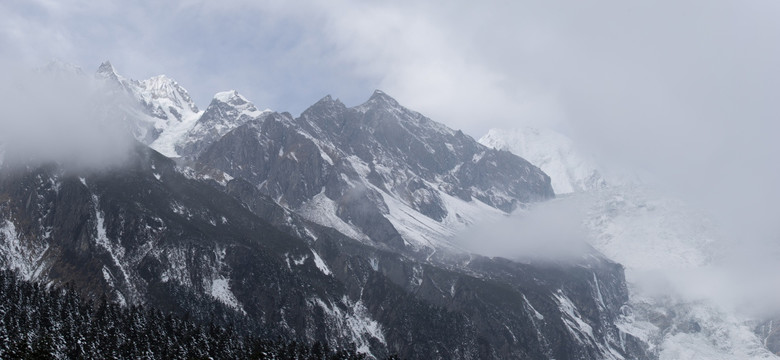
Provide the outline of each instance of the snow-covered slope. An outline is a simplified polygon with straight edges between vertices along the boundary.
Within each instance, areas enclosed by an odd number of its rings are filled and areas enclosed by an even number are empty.
[[[550,176],[553,188],[556,194],[562,194],[585,191],[605,186],[607,182],[596,163],[593,159],[578,152],[570,138],[552,130],[524,127],[510,130],[492,129],[479,140],[480,143],[492,148],[509,151],[526,159],[533,164],[539,167]]]
[[[575,143],[569,138],[552,130],[527,128],[508,130],[493,129],[479,140],[482,144],[498,149],[504,149],[526,158],[549,174],[556,193],[574,193],[556,200],[561,208],[578,208],[583,218],[583,228],[591,245],[611,259],[625,266],[631,300],[619,325],[622,330],[646,341],[659,359],[755,359],[774,358],[754,331],[755,324],[764,319],[754,319],[719,301],[707,289],[709,283],[719,283],[717,276],[723,270],[720,266],[723,239],[715,222],[683,201],[653,190],[635,178],[606,173],[593,158],[579,153]]]
[[[575,152],[553,152],[553,156],[543,157],[542,167],[553,165],[552,183],[563,187],[581,185],[575,193],[556,199],[560,207],[580,209],[585,234],[591,245],[611,259],[624,266],[630,293],[630,302],[623,310],[624,315],[618,325],[622,331],[644,340],[660,359],[758,359],[775,358],[754,331],[754,326],[763,319],[753,319],[711,297],[706,287],[718,283],[719,259],[722,254],[722,239],[716,223],[681,200],[667,196],[635,181],[621,185],[609,185],[602,180],[597,187],[589,187],[570,174],[596,174],[582,162],[565,160],[580,158]],[[492,136],[483,138],[483,142],[498,144],[494,131]],[[547,142],[547,150],[560,148],[555,141]],[[516,151],[523,146],[508,144]],[[525,152],[533,159],[534,151],[529,150]],[[571,163],[574,168],[565,168]]]
[[[160,75],[141,81],[126,78],[118,74],[111,63],[107,61],[101,64],[96,74],[96,78],[115,94],[118,107],[127,120],[136,139],[169,157],[176,158],[184,156],[195,157],[209,145],[231,130],[252,119],[260,118],[271,110],[260,111],[250,102],[235,90],[226,91],[217,93],[205,111],[200,111],[187,91],[174,80],[164,75]]]
[[[641,271],[662,269],[671,270],[703,267],[711,263],[717,254],[718,238],[716,224],[701,213],[691,208],[681,200],[665,196],[644,186],[634,186],[609,187],[580,196],[590,198],[591,205],[587,212],[586,225],[591,231],[591,244],[610,258],[625,265],[632,271]]]
[[[777,358],[766,349],[762,341],[753,330],[756,320],[717,298],[718,294],[710,288],[722,281],[719,277],[723,270],[720,263],[723,239],[718,231],[717,224],[680,200],[663,195],[640,186],[614,187],[578,196],[589,197],[585,221],[593,245],[609,257],[624,265],[631,295],[630,308],[625,310],[623,330],[644,339],[654,345],[660,359],[756,359]],[[576,201],[577,196],[573,196],[570,201]]]
[[[242,125],[248,121],[259,118],[272,112],[267,109],[263,111],[258,110],[253,104],[235,90],[231,90],[217,93],[210,104],[194,124],[189,124],[185,132],[183,127],[169,132],[168,136],[157,141],[160,148],[165,148],[167,152],[161,152],[170,157],[184,156],[194,158],[204,150],[212,143],[220,138],[230,131]]]
[[[164,75],[159,75],[133,84],[136,85],[136,92],[139,96],[141,103],[146,105],[155,116],[162,119],[174,119],[181,121],[188,117],[192,117],[200,112],[185,89],[178,85],[178,83]]]
[[[128,79],[118,74],[111,63],[106,60],[98,69],[95,76],[105,87],[114,93],[117,107],[129,123],[130,129],[136,139],[146,144],[153,144],[161,137],[170,132],[174,133],[181,132],[181,128],[191,128],[202,113],[195,104],[186,90],[175,81],[164,75],[159,75],[143,81]],[[171,156],[167,142],[163,142],[160,146],[152,146],[165,154]]]

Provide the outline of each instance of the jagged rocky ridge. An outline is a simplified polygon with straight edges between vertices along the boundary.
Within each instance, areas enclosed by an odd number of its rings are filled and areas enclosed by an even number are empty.
[[[194,166],[200,173],[217,177],[242,178],[279,203],[322,225],[334,227],[353,237],[396,248],[407,248],[418,251],[432,251],[448,244],[447,240],[458,230],[487,216],[500,216],[528,203],[551,198],[553,194],[548,176],[526,161],[507,152],[493,150],[481,145],[460,131],[454,131],[402,106],[381,91],[376,91],[365,104],[351,108],[327,96],[295,118],[287,113],[273,113],[245,123],[216,141],[198,156]]]
[[[109,115],[115,118],[123,119],[129,131],[141,142],[151,144],[158,140],[164,132],[175,132],[183,126],[187,126],[199,118],[201,113],[185,89],[179,86],[177,82],[164,75],[160,75],[143,81],[128,79],[118,74],[111,63],[106,61],[98,68],[95,78],[102,83],[103,88],[112,93],[114,102]]]
[[[359,351],[380,357],[394,351],[407,358],[552,358],[556,359],[646,357],[643,344],[617,329],[621,306],[628,301],[622,267],[593,252],[575,264],[530,264],[463,254],[447,258],[434,254],[454,253],[446,240],[455,228],[478,220],[482,213],[500,214],[553,196],[547,175],[511,153],[487,149],[469,137],[404,108],[379,91],[364,105],[349,108],[327,96],[296,119],[286,113],[262,113],[254,118],[224,107],[214,114],[227,114],[229,131],[214,136],[214,142],[186,156],[181,166],[140,144],[128,163],[97,171],[74,171],[52,164],[38,167],[4,168],[0,171],[1,258],[4,266],[20,270],[28,278],[56,285],[71,281],[85,297],[107,294],[122,304],[144,304],[205,320],[213,317],[246,319],[243,331],[337,344],[356,343]],[[139,136],[151,145],[157,140]]]

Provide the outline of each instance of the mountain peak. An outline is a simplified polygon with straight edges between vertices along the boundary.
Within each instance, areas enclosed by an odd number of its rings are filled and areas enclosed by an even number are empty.
[[[163,92],[168,93],[172,91],[179,86],[174,80],[170,78],[165,75],[158,75],[153,77],[146,80],[141,81],[144,87],[155,93],[161,93]]]
[[[240,105],[245,104],[250,102],[235,90],[229,90],[227,91],[220,92],[214,95],[214,99],[221,102],[230,104],[235,105]]]
[[[339,113],[345,110],[346,106],[338,99],[333,99],[331,95],[327,95],[306,109],[301,115],[305,117],[310,116],[314,116],[315,113],[320,114],[330,113],[331,114]]]
[[[329,94],[324,97],[315,103],[312,107],[319,105],[323,105],[332,106],[334,105],[338,107],[344,107],[343,103],[338,99],[335,99]]]
[[[166,108],[170,105],[180,108],[185,111],[189,111],[196,114],[199,110],[187,91],[183,88],[173,79],[165,75],[158,75],[142,81],[140,81],[137,90],[138,94],[148,103],[155,101],[161,101],[169,103],[162,108]]]
[[[370,98],[364,103],[354,108],[359,111],[364,112],[370,109],[385,108],[401,108],[402,106],[392,97],[388,95],[384,92],[380,90],[375,90]]]
[[[387,103],[391,105],[397,106],[399,104],[395,99],[384,92],[380,90],[376,89],[371,96],[368,101],[371,102],[382,102]]]
[[[268,109],[261,111],[256,108],[254,104],[250,102],[235,90],[229,90],[216,93],[211,102],[197,120],[196,124],[179,138],[170,142],[175,149],[170,151],[178,156],[194,158],[209,146],[226,134],[251,120],[260,118],[272,111]]]
[[[212,102],[209,106],[209,108],[216,107],[218,108],[224,106],[219,103],[227,105],[236,111],[234,115],[239,116],[242,114],[252,117],[256,117],[266,112],[272,111],[268,109],[262,111],[258,110],[252,102],[235,90],[229,90],[215,94]]]
[[[112,64],[108,60],[100,64],[95,75],[98,79],[110,80],[111,82],[115,82],[118,86],[123,87],[124,85],[122,84],[124,79],[118,74]]]
[[[106,60],[100,65],[97,71],[98,74],[102,74],[107,75],[113,74],[116,75],[116,72],[113,66],[110,62],[110,61]]]

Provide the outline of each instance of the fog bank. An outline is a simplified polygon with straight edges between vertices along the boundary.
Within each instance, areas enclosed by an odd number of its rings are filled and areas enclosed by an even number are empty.
[[[19,67],[5,67],[0,74],[0,145],[3,149],[5,164],[21,163],[26,165],[49,162],[57,162],[68,166],[91,167],[101,167],[119,163],[126,157],[133,142],[122,114],[116,106],[116,99],[98,83],[82,74],[23,69]]]

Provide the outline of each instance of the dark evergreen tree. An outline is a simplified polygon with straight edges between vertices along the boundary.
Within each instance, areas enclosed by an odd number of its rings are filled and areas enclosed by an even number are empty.
[[[357,352],[354,343],[343,349],[332,349],[326,344],[316,343],[312,345],[293,340],[278,338],[274,340],[241,334],[230,324],[223,326],[214,321],[208,324],[201,324],[140,306],[122,307],[102,296],[96,304],[91,301],[83,301],[71,287],[49,290],[36,283],[21,281],[14,272],[0,270],[0,359],[109,359],[296,359],[341,360],[366,359],[365,355]]]

